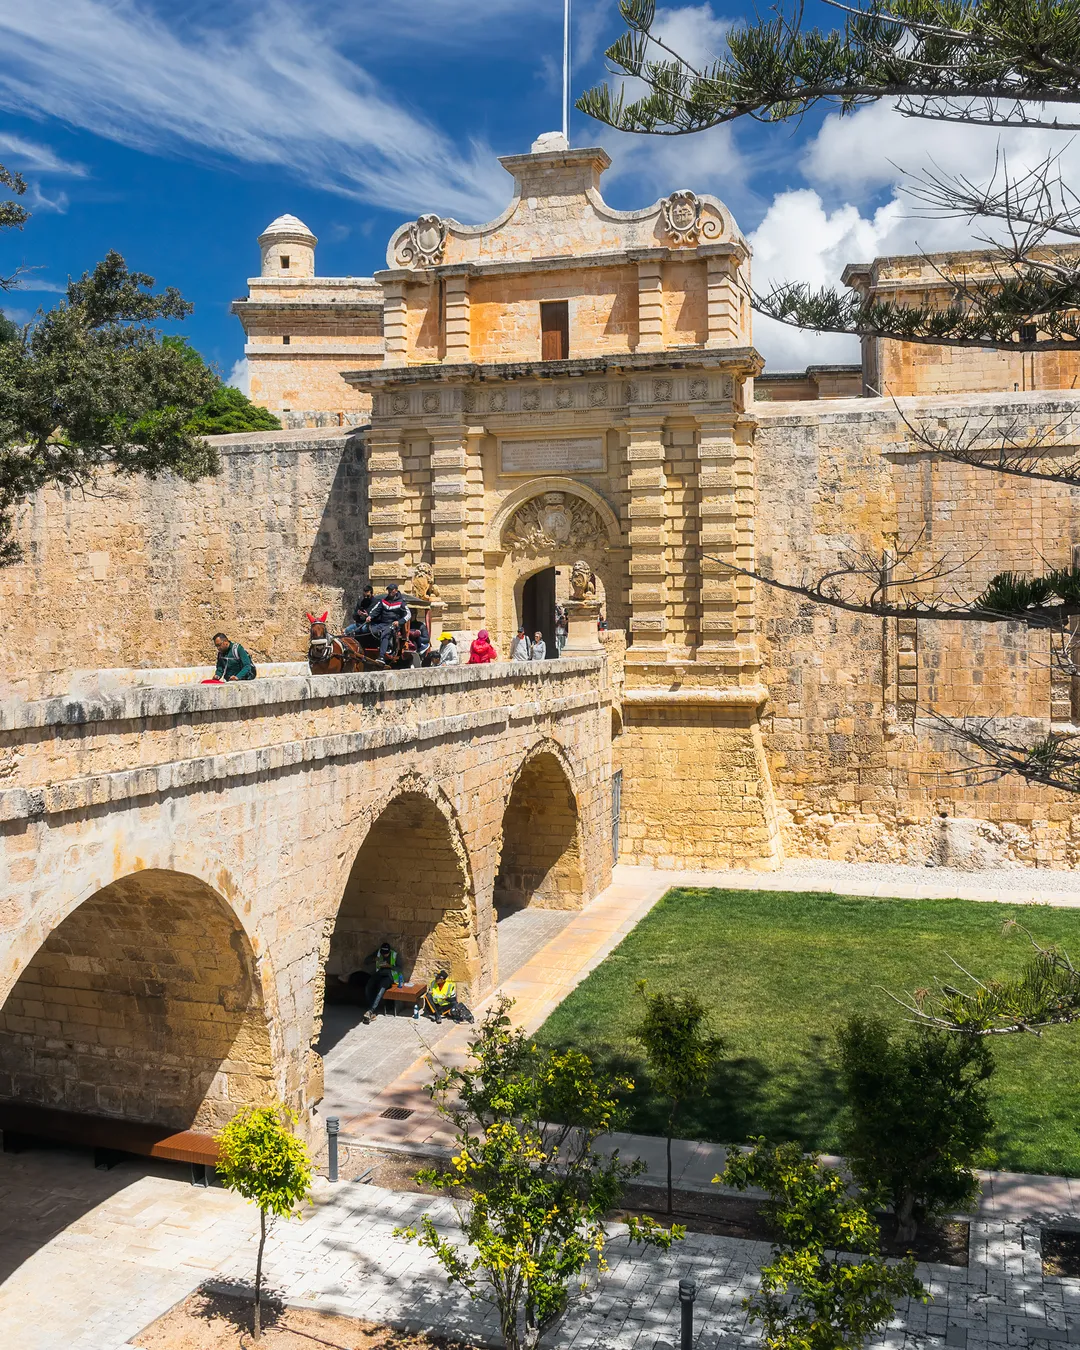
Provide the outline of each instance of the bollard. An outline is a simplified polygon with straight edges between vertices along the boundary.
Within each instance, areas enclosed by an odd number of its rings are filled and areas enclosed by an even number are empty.
[[[335,1116],[327,1116],[326,1125],[328,1140],[328,1178],[331,1183],[336,1183],[338,1179],[338,1137],[340,1125],[340,1119]]]
[[[693,1350],[694,1333],[693,1326],[693,1310],[696,1293],[696,1283],[688,1278],[679,1281],[679,1296],[681,1307],[681,1350]]]

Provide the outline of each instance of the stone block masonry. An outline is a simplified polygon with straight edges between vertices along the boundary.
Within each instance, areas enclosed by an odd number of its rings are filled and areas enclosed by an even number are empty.
[[[257,662],[301,660],[308,644],[305,611],[330,609],[335,625],[352,608],[368,570],[368,514],[363,437],[336,428],[325,432],[276,432],[209,438],[221,456],[221,473],[191,485],[166,474],[156,481],[104,477],[88,491],[48,488],[17,511],[16,535],[25,555],[22,564],[0,570],[0,696],[47,697],[70,689],[73,671],[125,666],[175,666],[213,663],[212,634],[220,628],[246,645]]]
[[[419,979],[448,965],[468,1001],[487,994],[498,979],[493,903],[503,853],[520,902],[579,908],[610,881],[611,695],[602,658],[579,658],[524,668],[503,666],[348,676],[268,678],[244,685],[135,688],[107,697],[5,704],[0,713],[0,936],[0,1096],[131,1118],[214,1129],[243,1102],[282,1098],[307,1117],[322,1095],[321,1063],[316,1054],[326,975],[355,969],[383,938],[393,941]],[[539,819],[544,849],[522,853],[522,833]]]

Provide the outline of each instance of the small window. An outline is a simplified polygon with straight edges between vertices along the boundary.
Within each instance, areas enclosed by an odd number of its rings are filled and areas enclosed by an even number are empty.
[[[1037,324],[1024,324],[1019,326],[1019,340],[1024,343],[1034,343],[1037,339]]]
[[[283,345],[290,345],[291,341],[291,335],[283,335],[282,340]]]
[[[288,270],[290,266],[290,255],[282,255],[280,259],[280,265],[283,270]]]
[[[558,301],[540,302],[541,320],[541,359],[545,361],[569,359],[569,326],[568,301]]]

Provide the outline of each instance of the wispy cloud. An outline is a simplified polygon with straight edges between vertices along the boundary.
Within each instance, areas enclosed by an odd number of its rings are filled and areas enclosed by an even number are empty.
[[[0,76],[0,105],[25,114],[53,116],[142,151],[279,166],[324,189],[409,212],[424,208],[447,211],[469,220],[486,218],[506,202],[505,176],[487,146],[474,142],[463,150],[422,117],[400,104],[366,71],[335,47],[336,34],[321,27],[303,7],[276,3],[241,14],[224,6],[215,17],[217,26],[197,26],[190,14],[172,25],[134,0],[0,0],[0,26],[6,58]]]
[[[81,177],[87,176],[88,170],[84,165],[63,160],[49,146],[12,134],[0,132],[0,156],[9,167],[32,172]]]

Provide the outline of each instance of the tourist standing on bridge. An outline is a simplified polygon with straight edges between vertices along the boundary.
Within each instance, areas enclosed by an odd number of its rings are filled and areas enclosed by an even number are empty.
[[[497,660],[497,651],[491,642],[488,630],[484,629],[479,632],[477,638],[472,641],[470,648],[470,653],[467,664],[486,664]]]
[[[455,639],[452,633],[445,631],[440,636],[439,664],[445,666],[460,664],[460,656]]]
[[[531,645],[526,633],[524,626],[518,628],[517,634],[511,645],[510,652],[510,661],[528,662],[531,658]]]
[[[379,660],[385,663],[395,629],[407,633],[411,614],[401,595],[399,587],[396,583],[390,583],[387,587],[386,594],[375,602],[369,614],[368,626],[371,633],[378,638],[380,643]]]
[[[256,669],[249,654],[241,644],[232,642],[225,633],[219,632],[214,635],[213,641],[218,653],[214,680],[221,682],[252,680],[256,678]]]
[[[537,631],[532,642],[531,653],[531,661],[544,661],[546,658],[546,644],[542,631]]]

